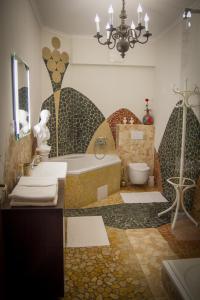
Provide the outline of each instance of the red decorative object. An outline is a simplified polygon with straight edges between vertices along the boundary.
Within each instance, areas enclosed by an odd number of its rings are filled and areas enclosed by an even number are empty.
[[[151,110],[150,110],[148,106],[149,104],[149,99],[146,98],[145,100],[146,104],[146,110],[145,108],[146,113],[143,118],[143,124],[148,125],[152,125],[154,122],[154,120],[151,114],[150,113]]]

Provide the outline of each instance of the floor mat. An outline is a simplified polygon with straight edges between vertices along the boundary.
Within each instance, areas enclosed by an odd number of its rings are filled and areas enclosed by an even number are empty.
[[[151,203],[156,202],[158,203],[163,202],[167,202],[166,198],[159,192],[139,192],[141,193],[134,192],[131,192],[127,193],[120,193],[121,196],[124,203]]]
[[[67,220],[67,238],[66,247],[85,247],[100,246],[104,246],[109,245],[109,242],[107,234],[102,217],[100,216],[85,216],[83,217],[68,217]]]

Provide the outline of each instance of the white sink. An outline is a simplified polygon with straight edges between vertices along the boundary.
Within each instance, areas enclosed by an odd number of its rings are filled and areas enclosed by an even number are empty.
[[[60,180],[65,180],[66,175],[67,171],[67,163],[65,162],[40,162],[39,165],[35,166],[34,167],[31,171],[31,172],[30,176],[41,177],[55,177],[59,179]]]

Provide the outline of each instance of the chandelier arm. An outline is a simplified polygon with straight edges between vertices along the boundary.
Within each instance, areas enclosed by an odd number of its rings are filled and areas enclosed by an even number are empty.
[[[107,39],[105,42],[102,42],[100,39],[102,38],[98,38],[98,40],[99,44],[103,45],[107,45],[108,43]]]
[[[116,44],[116,39],[112,39],[114,40],[108,44],[108,48],[110,49],[114,49],[114,48]],[[113,44],[113,45],[112,46],[112,44]]]
[[[130,40],[129,45],[131,48],[134,48],[135,44],[135,42],[131,41]]]
[[[141,41],[137,40],[138,43],[143,44],[147,43],[149,38],[147,36],[145,41]]]
[[[129,36],[128,38],[129,46],[132,48],[134,48],[136,41],[133,36]]]
[[[121,32],[117,31],[116,32],[112,34],[112,38],[115,40],[122,38],[123,38],[123,34]]]
[[[135,30],[135,37],[137,41],[140,37],[142,32],[141,30],[140,30]]]

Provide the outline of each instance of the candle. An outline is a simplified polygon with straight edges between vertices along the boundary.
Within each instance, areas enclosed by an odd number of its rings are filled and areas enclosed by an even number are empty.
[[[113,25],[113,11],[114,13],[113,8],[111,4],[108,10],[108,11],[110,18],[109,17],[110,21],[110,25]]]
[[[139,3],[137,11],[138,15],[138,24],[140,24],[142,19],[141,20],[142,16],[142,12],[143,12],[141,5]]]
[[[110,31],[109,32],[110,26],[108,22],[106,26],[107,36],[107,41],[109,39]]]
[[[135,37],[135,25],[133,21],[132,20],[131,26],[133,37]]]
[[[99,17],[96,13],[95,20],[97,33],[101,32],[100,31],[100,27],[99,23],[100,21]]]
[[[145,26],[145,30],[148,31],[148,26],[149,18],[147,14],[146,13],[144,18]]]

